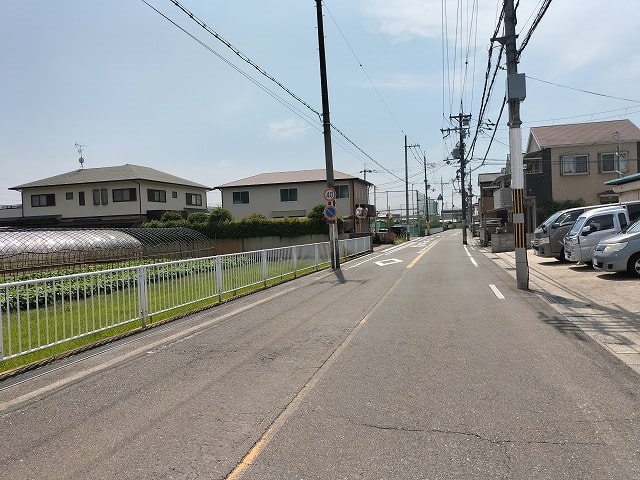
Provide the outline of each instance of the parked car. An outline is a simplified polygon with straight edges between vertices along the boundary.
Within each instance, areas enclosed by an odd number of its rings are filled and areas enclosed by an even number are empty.
[[[600,241],[595,248],[592,259],[594,269],[610,272],[622,272],[626,271],[633,276],[640,278],[640,221],[637,221],[627,229],[625,233]]]
[[[585,264],[591,264],[594,249],[599,242],[618,234],[624,231],[630,223],[628,211],[625,205],[612,206],[590,210],[580,215],[576,220],[570,230],[565,237],[564,242],[565,259],[571,262],[581,262]]]
[[[640,217],[640,201],[633,201],[620,203],[603,205],[604,204],[572,208],[559,211],[550,216],[535,229],[531,243],[533,253],[537,256],[551,258],[555,258],[561,261],[565,261],[564,238],[571,228],[578,217],[583,213],[592,209],[616,206],[626,205],[631,220]]]

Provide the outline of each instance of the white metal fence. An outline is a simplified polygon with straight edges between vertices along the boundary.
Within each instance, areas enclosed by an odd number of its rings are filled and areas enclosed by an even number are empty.
[[[13,358],[134,322],[144,327],[151,317],[166,313],[169,317],[174,312],[194,309],[201,305],[217,301],[326,267],[331,264],[329,243],[311,244],[218,256],[168,262],[0,284],[0,361]],[[371,236],[339,241],[340,257],[344,259],[372,251]]]

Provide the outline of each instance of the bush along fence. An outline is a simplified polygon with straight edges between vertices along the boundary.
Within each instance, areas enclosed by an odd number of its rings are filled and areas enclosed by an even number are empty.
[[[215,304],[230,298],[330,266],[329,243],[312,244],[136,266],[0,284],[0,362],[60,346],[56,351],[71,348],[114,336]],[[371,236],[339,241],[340,258],[346,259],[370,252],[372,247]]]

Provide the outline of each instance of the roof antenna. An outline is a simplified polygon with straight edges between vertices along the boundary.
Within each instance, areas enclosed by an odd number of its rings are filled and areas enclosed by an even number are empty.
[[[86,145],[80,145],[80,144],[76,142],[75,145],[80,156],[79,161],[80,165],[80,169],[83,169],[84,159],[82,156],[83,147],[86,147]]]

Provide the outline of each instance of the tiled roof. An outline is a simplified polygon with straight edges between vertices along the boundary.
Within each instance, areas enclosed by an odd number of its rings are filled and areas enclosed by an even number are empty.
[[[273,172],[260,174],[228,183],[215,187],[217,189],[233,187],[239,187],[280,184],[288,184],[326,181],[326,169],[315,169],[313,170],[307,170],[280,172]],[[359,178],[334,170],[334,180],[351,180]]]
[[[603,143],[613,143],[618,141],[618,133],[620,142],[631,142],[640,141],[640,129],[629,120],[619,120],[550,126],[532,127],[530,133],[529,149],[536,147],[532,144],[531,140],[535,141],[540,149],[570,145],[579,145]]]
[[[172,175],[148,167],[126,164],[126,165],[110,167],[90,168],[81,169],[9,188],[15,190],[20,190],[25,188],[36,187],[55,186],[100,183],[120,181],[142,180],[170,184],[200,188],[208,190],[212,190],[212,188]]]

